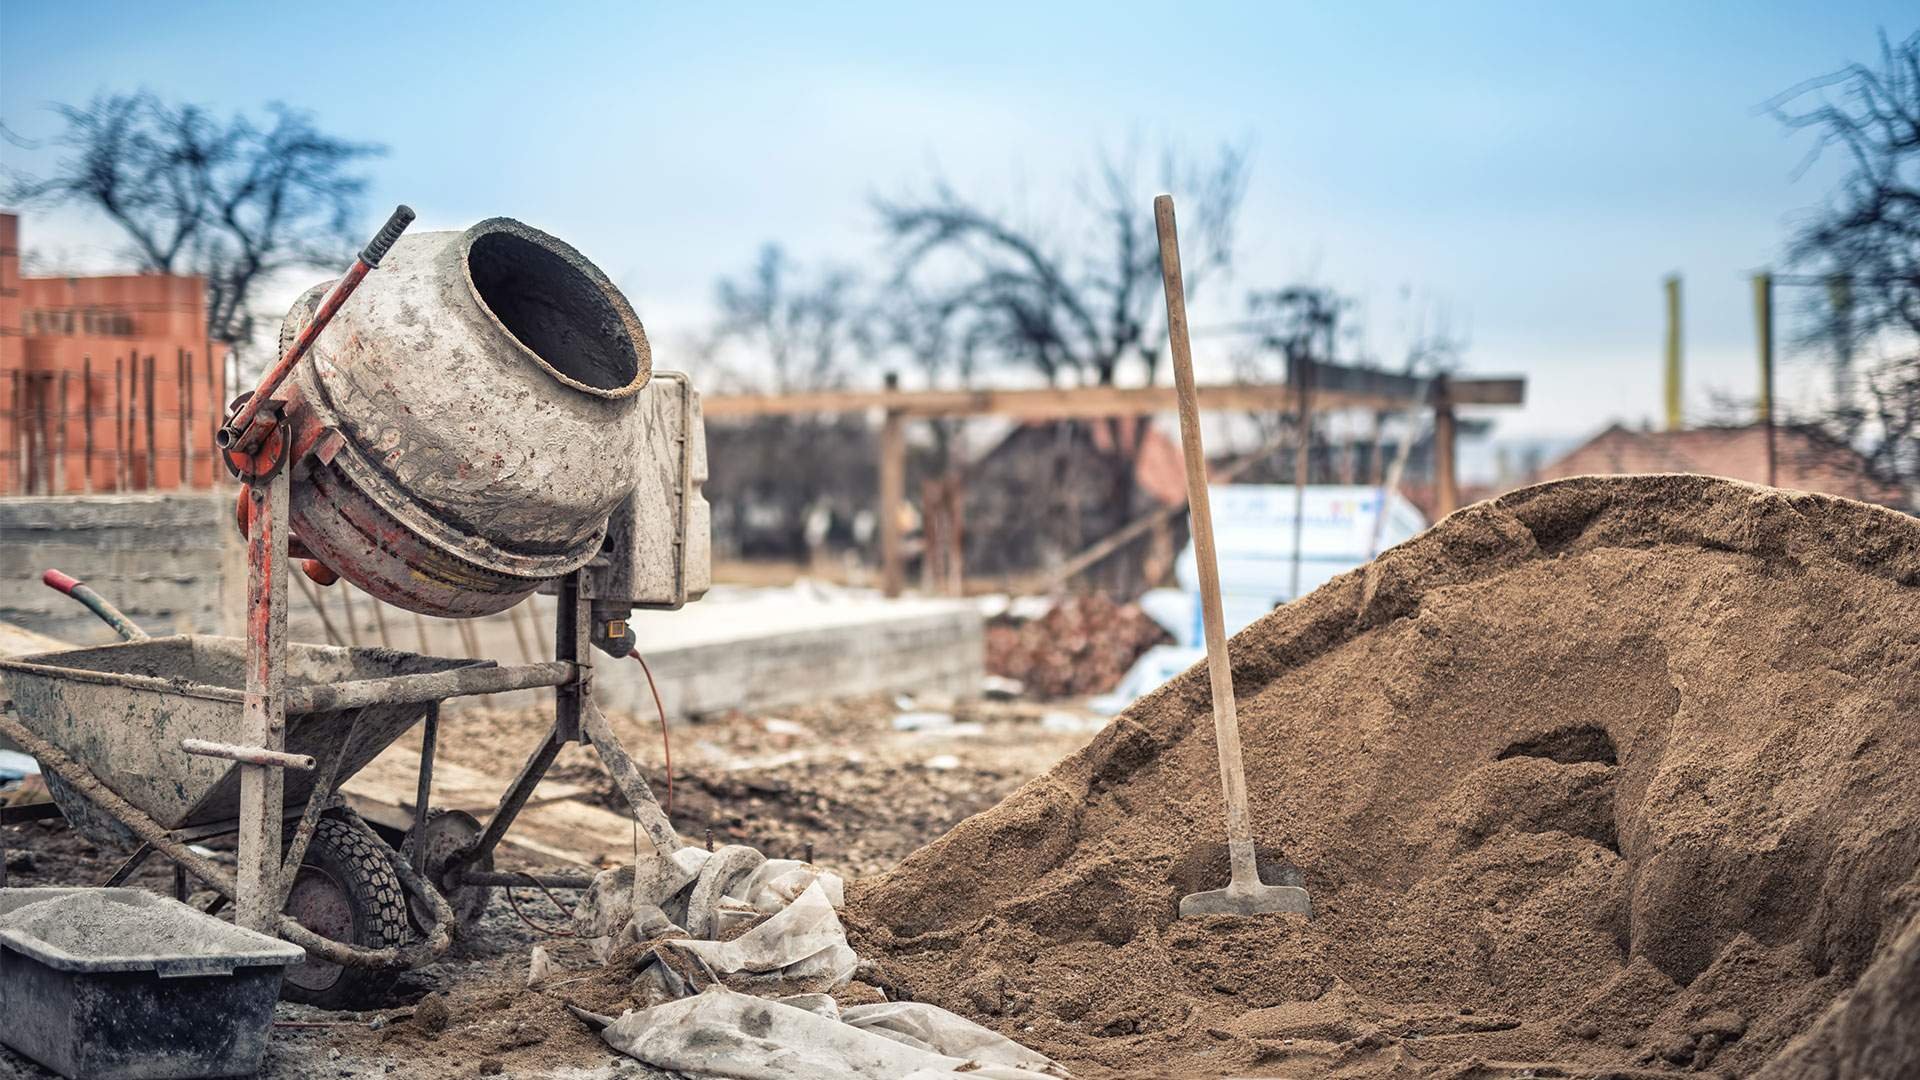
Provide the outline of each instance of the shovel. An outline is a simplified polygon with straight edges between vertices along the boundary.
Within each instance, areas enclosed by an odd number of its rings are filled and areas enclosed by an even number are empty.
[[[1225,800],[1231,878],[1227,888],[1191,894],[1180,899],[1179,914],[1182,918],[1208,914],[1245,915],[1286,912],[1312,916],[1309,894],[1303,887],[1265,884],[1260,882],[1250,824],[1233,686],[1223,627],[1216,553],[1211,525],[1210,509],[1172,198],[1161,194],[1154,203],[1167,310],[1171,357],[1176,386],[1191,521],[1201,593],[1217,746]]]

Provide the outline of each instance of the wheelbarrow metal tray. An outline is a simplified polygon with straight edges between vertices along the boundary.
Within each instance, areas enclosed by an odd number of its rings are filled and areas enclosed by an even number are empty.
[[[21,723],[92,771],[104,785],[169,830],[230,821],[238,816],[240,766],[227,760],[186,754],[179,746],[184,737],[242,744],[246,647],[243,639],[204,635],[181,635],[0,660],[0,671]],[[424,715],[428,701],[377,702],[353,708],[288,713],[284,749],[325,762],[342,753],[336,786],[366,765]],[[396,651],[292,643],[286,647],[286,682],[291,703],[301,687],[430,674],[492,662],[433,657]],[[71,824],[87,833],[102,831],[101,814],[73,804],[83,797],[51,776],[49,787]],[[284,800],[291,809],[306,804],[316,774],[287,769]]]
[[[219,921],[179,902],[137,889],[0,888],[0,1040],[66,1077],[116,1079],[248,1075],[259,1070],[284,969],[304,959],[300,947]],[[9,916],[41,901],[82,903],[83,911],[61,906],[36,922],[8,926]],[[45,928],[50,922],[59,928],[50,941]]]

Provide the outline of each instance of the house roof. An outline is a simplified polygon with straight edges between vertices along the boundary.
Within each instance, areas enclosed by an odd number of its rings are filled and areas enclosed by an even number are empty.
[[[1703,428],[1674,431],[1639,431],[1615,424],[1539,471],[1538,480],[1543,481],[1578,475],[1672,472],[1708,474],[1762,484],[1768,483],[1766,431],[1761,425]],[[1912,505],[1913,498],[1898,486],[1873,477],[1859,452],[1803,427],[1775,427],[1776,486],[1830,494],[1905,509]]]

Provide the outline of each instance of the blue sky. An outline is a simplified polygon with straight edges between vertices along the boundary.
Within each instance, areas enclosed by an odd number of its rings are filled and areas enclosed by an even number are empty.
[[[1875,54],[1878,28],[1899,39],[1920,24],[1910,6],[1892,3],[1130,5],[1089,3],[934,5],[332,4],[293,15],[250,4],[103,4],[0,0],[0,121],[30,137],[52,130],[44,105],[137,86],[227,109],[279,100],[314,111],[327,130],[388,144],[368,213],[407,200],[428,227],[461,226],[493,213],[521,217],[578,244],[632,295],[665,366],[694,364],[690,344],[708,322],[715,276],[745,268],[762,242],[777,239],[799,257],[882,268],[867,200],[941,178],[1033,222],[1058,219],[1099,148],[1169,140],[1200,153],[1228,139],[1251,146],[1253,162],[1234,283],[1199,299],[1196,322],[1235,315],[1241,291],[1307,279],[1359,297],[1373,348],[1392,353],[1412,309],[1440,310],[1471,334],[1469,369],[1530,375],[1533,403],[1500,419],[1503,434],[1584,433],[1611,419],[1638,421],[1658,412],[1662,275],[1686,275],[1689,406],[1703,413],[1709,388],[1748,394],[1754,379],[1748,271],[1777,260],[1790,224],[1832,186],[1831,167],[1793,178],[1807,145],[1758,113],[1757,105],[1796,81]],[[111,262],[112,232],[97,222],[68,214],[28,217],[23,243],[75,264]],[[1785,396],[1811,392],[1819,378],[1805,365],[1784,373]],[[1201,365],[1226,373],[1225,341],[1201,342]],[[31,170],[36,154],[0,146],[0,161]]]

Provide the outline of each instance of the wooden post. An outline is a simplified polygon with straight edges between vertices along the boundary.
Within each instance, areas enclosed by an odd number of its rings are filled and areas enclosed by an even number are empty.
[[[89,495],[95,490],[94,466],[94,442],[93,421],[94,417],[93,382],[90,353],[83,356],[82,391],[83,437],[83,491]]]
[[[289,473],[283,468],[273,480],[250,487],[247,681],[240,743],[273,751],[283,751],[285,736],[286,557]],[[272,934],[279,917],[282,812],[284,788],[282,769],[241,763],[239,829],[236,882],[236,924]]]
[[[1384,441],[1385,433],[1384,424],[1385,414],[1375,409],[1372,413],[1372,436],[1368,462],[1368,482],[1373,486],[1377,487],[1384,483],[1385,474],[1384,453]]]
[[[156,445],[155,356],[149,355],[145,360],[146,487],[149,491],[158,490],[158,473]]]
[[[1312,440],[1311,357],[1301,356],[1296,359],[1289,377],[1296,385],[1296,428],[1298,436],[1295,461],[1295,507],[1290,580],[1289,603],[1300,596],[1301,571],[1304,537],[1305,495],[1310,478],[1310,460]]]
[[[904,585],[902,518],[905,501],[906,475],[906,448],[903,415],[896,409],[888,408],[885,414],[880,438],[879,487],[880,542],[883,595],[890,598],[901,596]],[[889,391],[898,390],[898,376],[888,372],[886,383]]]
[[[948,512],[947,559],[948,579],[947,590],[950,596],[965,597],[964,544],[964,517],[965,483],[964,468],[957,467],[950,473],[946,489]]]
[[[1459,500],[1456,460],[1456,420],[1449,381],[1446,375],[1439,375],[1434,378],[1432,386],[1432,398],[1435,415],[1434,460],[1436,518],[1443,518],[1458,508]]]
[[[1772,309],[1773,278],[1769,271],[1754,275],[1753,284],[1758,350],[1760,385],[1758,404],[1758,420],[1762,424],[1765,436],[1767,485],[1778,486],[1773,396],[1774,336]]]

